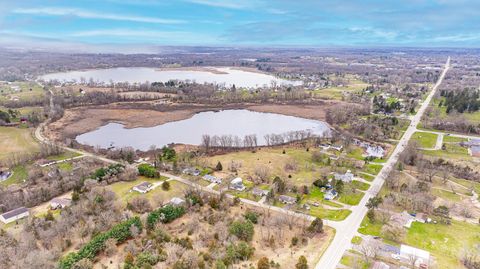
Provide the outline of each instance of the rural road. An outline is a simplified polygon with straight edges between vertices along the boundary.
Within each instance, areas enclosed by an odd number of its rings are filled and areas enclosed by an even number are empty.
[[[450,57],[449,57],[438,80],[416,114],[412,119],[411,123],[398,143],[392,154],[372,183],[371,187],[366,193],[358,205],[351,208],[352,212],[349,217],[336,226],[336,233],[335,237],[315,267],[317,269],[333,269],[337,267],[345,251],[351,247],[351,240],[355,235],[363,219],[366,215],[368,210],[366,206],[369,199],[376,196],[380,190],[386,178],[392,170],[397,162],[401,153],[404,151],[412,135],[417,131],[417,127],[424,113],[432,99],[437,89],[442,82],[446,73],[450,66]]]

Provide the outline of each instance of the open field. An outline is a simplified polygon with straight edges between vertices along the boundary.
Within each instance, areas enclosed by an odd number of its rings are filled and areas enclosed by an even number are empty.
[[[0,127],[0,160],[7,158],[13,154],[17,154],[28,153],[33,152],[39,150],[39,146],[33,137],[30,129],[26,128],[4,127]]]
[[[430,251],[436,258],[439,269],[459,268],[463,268],[459,261],[462,257],[463,251],[467,248],[471,248],[480,241],[480,226],[456,221],[452,221],[452,225],[413,223],[411,228],[408,231],[404,242],[409,245]]]
[[[431,148],[435,147],[436,141],[438,136],[437,134],[421,132],[415,132],[412,137],[412,141],[416,141],[417,142],[419,147],[426,148]]]

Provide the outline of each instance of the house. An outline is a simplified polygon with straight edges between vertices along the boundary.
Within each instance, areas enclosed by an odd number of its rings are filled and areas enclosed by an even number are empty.
[[[143,182],[137,185],[132,188],[133,190],[142,193],[146,193],[151,190],[153,185],[151,183],[147,182]]]
[[[8,179],[10,177],[12,173],[6,168],[0,168],[0,181],[2,181]]]
[[[285,204],[295,204],[297,200],[296,198],[290,196],[284,195],[280,195],[279,197],[279,201]]]
[[[55,198],[50,201],[50,208],[54,210],[58,209],[62,209],[71,205],[71,199],[65,198]]]
[[[2,214],[0,216],[0,221],[1,221],[5,224],[7,224],[29,216],[29,212],[28,208],[22,207],[20,207]]]
[[[230,189],[237,190],[237,191],[241,191],[245,190],[246,187],[243,184],[243,180],[239,177],[238,177],[234,179],[230,182]]]
[[[186,202],[185,201],[185,200],[178,197],[173,197],[169,202],[170,205],[175,206],[184,206]]]
[[[395,223],[401,226],[408,228],[410,228],[412,223],[415,221],[415,217],[411,215],[405,211],[401,212],[403,213],[396,213],[391,216],[390,221]]]
[[[385,150],[380,146],[374,146],[368,145],[366,148],[366,153],[368,157],[383,158],[384,154],[385,154]]]
[[[207,174],[202,177],[203,179],[212,183],[220,184],[222,181],[222,179],[220,178],[214,177],[216,176],[209,175]]]
[[[416,267],[425,268],[427,268],[429,263],[430,257],[430,253],[427,251],[409,246],[405,245],[401,245],[400,248],[400,256],[405,259],[409,261],[414,261]]]
[[[327,144],[321,144],[318,146],[324,150],[326,150],[330,149],[331,146]]]
[[[353,173],[352,174],[350,170],[346,170],[348,171],[344,174],[335,173],[334,176],[336,180],[338,180],[342,181],[346,183],[348,183],[352,182],[354,176]]]
[[[427,214],[421,213],[417,213],[415,216],[415,221],[422,223],[429,223],[433,220],[426,215]]]
[[[390,267],[390,266],[383,262],[375,261],[373,265],[372,269],[389,269]]]
[[[337,150],[338,151],[342,151],[343,149],[343,145],[332,145],[331,148]]]
[[[263,190],[258,188],[255,188],[252,190],[252,194],[256,196],[260,196],[260,197],[268,195],[269,191],[270,190]]]
[[[185,175],[186,174],[194,176],[199,176],[201,172],[201,171],[195,168],[193,168],[189,167],[191,168],[186,168],[182,171]]]
[[[337,191],[336,191],[332,189],[328,189],[324,196],[325,201],[326,200],[331,200],[335,199],[338,195]]]

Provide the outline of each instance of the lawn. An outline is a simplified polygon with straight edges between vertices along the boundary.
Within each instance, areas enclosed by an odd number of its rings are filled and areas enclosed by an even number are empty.
[[[421,152],[425,155],[437,157],[442,158],[447,158],[458,159],[467,160],[465,159],[471,160],[472,158],[468,153],[468,149],[459,145],[460,144],[450,143],[444,143],[445,147],[445,149],[435,150],[424,150]]]
[[[27,128],[5,127],[0,127],[0,160],[5,159],[15,154],[29,153],[34,152],[39,150],[39,145],[34,139],[31,133],[31,130]]]
[[[383,167],[382,165],[374,164],[368,163],[370,164],[366,164],[363,168],[363,172],[370,174],[377,175]]]
[[[333,220],[340,221],[345,219],[349,216],[351,212],[350,210],[342,209],[337,210],[325,209],[321,207],[311,207],[309,211],[309,214],[315,217],[317,217],[323,219]]]
[[[381,230],[383,225],[382,223],[378,221],[374,223],[371,223],[368,217],[366,215],[362,221],[360,228],[359,227],[358,232],[365,235],[380,236],[381,234]]]
[[[462,199],[462,197],[461,196],[450,191],[443,190],[434,188],[431,189],[432,194],[448,201],[456,202],[460,202]]]
[[[366,263],[361,256],[355,256],[355,254],[348,254],[348,252],[343,254],[345,255],[343,256],[342,257],[340,263],[343,265],[347,266],[349,268],[368,269],[369,268],[369,264]]]
[[[357,245],[361,244],[362,240],[362,237],[358,236],[354,236],[351,241],[351,243]]]
[[[332,207],[341,208],[344,206],[342,205],[329,200],[324,200],[324,194],[321,190],[320,188],[313,186],[310,190],[309,194],[307,195],[303,195],[302,203],[311,202],[316,202],[327,205]]]
[[[437,134],[421,132],[415,132],[412,136],[411,140],[417,141],[419,147],[426,148],[434,148],[436,144],[436,141],[438,136]]]
[[[21,183],[28,178],[28,172],[26,166],[27,165],[19,165],[12,168],[13,175],[11,177],[4,181],[1,181],[0,184],[1,185],[7,186],[13,184],[19,184]]]
[[[368,181],[373,181],[375,177],[361,172],[359,174],[360,177]]]
[[[161,189],[161,186],[157,187],[156,189],[151,191],[146,194],[141,194],[135,191],[131,191],[134,186],[146,181],[152,183],[165,181],[166,177],[162,177],[158,179],[154,179],[143,177],[138,177],[138,179],[134,181],[126,182],[118,182],[110,185],[111,190],[116,194],[123,203],[127,202],[131,199],[135,197],[140,195],[144,195],[149,198],[153,195],[153,193],[157,191],[157,189]],[[173,191],[175,183],[170,181],[171,189]]]
[[[460,137],[456,137],[448,135],[444,135],[443,140],[444,143],[454,143],[467,142],[468,140],[468,139]]]
[[[81,154],[75,152],[69,151],[65,151],[65,152],[58,155],[55,155],[47,157],[47,160],[54,161],[58,161],[80,156]]]
[[[473,188],[477,194],[480,194],[480,183],[471,181],[470,180],[460,179],[452,179],[452,181],[457,183],[469,189],[471,189]]]
[[[434,255],[440,268],[463,268],[459,260],[460,260],[465,249],[471,249],[480,242],[480,225],[475,225],[457,221],[452,221],[452,225],[430,224],[425,224],[414,222],[408,231],[404,242],[409,245],[429,251]]]
[[[359,191],[354,192],[356,193],[351,192],[349,193],[341,194],[338,200],[340,202],[349,205],[358,205],[358,204],[363,197],[364,195],[364,193]]]
[[[364,191],[368,190],[370,187],[370,185],[364,182],[359,181],[357,180],[353,180],[351,184],[353,188],[358,189]]]

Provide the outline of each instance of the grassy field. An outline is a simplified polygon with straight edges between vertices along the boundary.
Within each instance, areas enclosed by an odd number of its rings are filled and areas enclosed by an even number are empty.
[[[468,141],[468,139],[460,137],[456,137],[447,135],[444,135],[443,142],[446,143],[457,143],[464,142]]]
[[[431,224],[413,223],[411,227],[408,231],[404,242],[409,245],[429,251],[434,255],[440,268],[463,268],[459,261],[461,257],[462,253],[465,249],[470,249],[480,242],[480,226],[456,221],[452,221],[452,225]]]
[[[33,152],[39,150],[39,146],[32,136],[31,130],[26,128],[4,127],[0,127],[0,160],[7,158],[13,154],[17,154]]]
[[[147,198],[152,202],[160,200],[166,202],[170,199],[176,196],[183,197],[183,192],[188,188],[185,184],[175,181],[170,181],[170,191],[164,191],[161,186],[160,186],[149,192],[145,194],[142,194],[131,190],[134,186],[146,181],[152,183],[165,181],[166,177],[162,177],[159,179],[152,179],[143,177],[139,177],[137,180],[129,182],[118,182],[109,186],[114,191],[121,201],[125,204],[130,200],[138,196],[143,196]]]
[[[449,159],[454,159],[471,160],[472,158],[469,154],[467,148],[463,147],[456,143],[444,143],[444,145],[445,149],[435,150],[424,150],[421,152],[425,155],[442,158]]]
[[[365,174],[361,172],[360,171],[359,176],[368,181],[373,181],[375,177],[367,174]]]
[[[26,165],[19,165],[12,168],[13,175],[9,178],[7,180],[3,181],[0,182],[0,185],[7,186],[13,184],[17,184],[21,183],[28,178],[28,173]]]
[[[381,230],[383,225],[382,223],[378,221],[372,224],[366,215],[362,221],[360,228],[359,227],[358,232],[365,235],[380,236],[381,234]]]
[[[327,87],[329,88],[318,89],[314,91],[315,97],[328,99],[332,99],[341,100],[344,95],[344,93],[350,93],[359,92],[368,86],[369,84],[362,81],[350,75],[351,76],[345,76],[348,81],[348,82],[345,86],[339,87]]]
[[[313,150],[307,151],[303,148],[296,148],[290,147],[285,149],[285,155],[282,148],[263,148],[253,153],[250,151],[241,151],[207,158],[207,163],[213,167],[220,161],[225,169],[233,162],[240,163],[241,167],[238,170],[238,176],[247,179],[254,176],[256,167],[267,167],[271,179],[278,175],[284,179],[291,175],[288,181],[298,186],[310,185],[321,175],[317,170],[325,167],[320,164],[312,162],[312,154]],[[286,169],[287,164],[293,164],[294,168],[289,170]]]
[[[383,167],[382,165],[375,164],[371,164],[369,163],[364,166],[362,170],[363,170],[363,172],[370,174],[377,175]],[[369,179],[364,178],[367,180]],[[362,176],[363,178],[363,175]]]
[[[467,180],[463,179],[452,179],[452,181],[457,183],[469,189],[471,189],[475,190],[476,193],[480,194],[480,183]]]
[[[339,202],[349,205],[358,205],[358,204],[363,197],[364,195],[364,193],[360,191],[356,191],[355,193],[341,194],[338,199]]]
[[[369,189],[370,187],[370,185],[366,183],[360,181],[354,180],[353,180],[351,184],[352,186],[353,187],[357,189],[365,191]]]
[[[434,148],[435,146],[438,135],[437,134],[421,132],[415,132],[412,136],[412,140],[417,141],[419,147],[426,148]]]
[[[434,188],[432,188],[432,194],[446,200],[454,202],[460,202],[462,199],[463,198],[459,195],[450,191],[443,190]]]
[[[45,94],[44,90],[39,84],[32,82],[15,82],[10,85],[0,85],[0,101],[9,101],[14,98],[18,98],[18,100],[26,100],[26,101],[44,98]],[[13,88],[20,87],[18,91]]]
[[[348,254],[348,252],[346,252],[342,257],[340,262],[341,264],[346,266],[349,268],[368,269],[370,265],[365,262],[362,258],[361,256],[356,256],[353,254]]]
[[[311,207],[310,211],[309,209],[309,214],[315,217],[318,217],[322,219],[335,220],[340,221],[345,219],[350,215],[351,211],[349,210],[344,209],[336,210],[325,209],[320,207]]]

